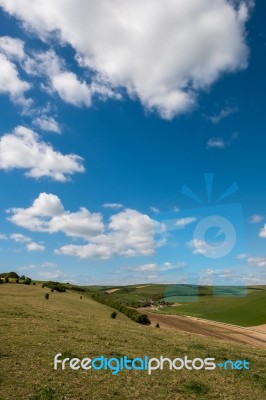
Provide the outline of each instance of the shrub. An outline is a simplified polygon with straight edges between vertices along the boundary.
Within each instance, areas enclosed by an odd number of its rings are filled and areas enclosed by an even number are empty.
[[[47,292],[44,296],[44,298],[48,300],[49,298],[49,294]]]
[[[160,327],[159,323],[156,323],[156,326],[155,324],[156,328],[160,328]]]
[[[26,277],[23,283],[23,284],[28,285],[32,284],[31,283],[31,279],[27,277]]]
[[[82,296],[80,296],[80,299],[82,299]]]
[[[52,294],[54,291],[54,289],[51,289]]]
[[[6,276],[4,279],[5,284],[6,283],[9,283],[9,278]]]
[[[0,284],[3,284],[3,281],[0,277]]]
[[[111,313],[111,318],[114,319],[116,319],[117,313],[118,312],[114,311]]]
[[[44,286],[46,285],[42,284],[42,288],[46,287]]]
[[[36,282],[33,282],[33,285],[36,285]]]

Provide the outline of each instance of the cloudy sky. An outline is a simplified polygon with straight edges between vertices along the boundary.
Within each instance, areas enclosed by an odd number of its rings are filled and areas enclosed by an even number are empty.
[[[248,0],[101,0],[20,0],[0,0],[0,181],[0,272],[13,270],[37,279],[50,279],[89,284],[115,284],[147,282],[266,283],[266,248],[265,101],[266,33],[264,19],[266,5]]]

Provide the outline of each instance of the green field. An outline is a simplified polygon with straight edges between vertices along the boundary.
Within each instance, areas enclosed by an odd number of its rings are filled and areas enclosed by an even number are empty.
[[[191,334],[158,329],[153,326],[143,326],[132,321],[119,312],[116,320],[109,317],[112,309],[94,301],[89,297],[70,291],[64,293],[50,292],[39,284],[29,285],[3,284],[0,288],[0,316],[1,320],[0,339],[0,400],[92,400],[96,399],[145,400],[161,399],[165,400],[204,399],[263,399],[266,395],[265,351],[254,347],[232,344]],[[170,371],[166,369],[162,371],[155,371],[150,377],[146,371],[123,371],[113,377],[110,371],[53,371],[53,359],[56,353],[83,358],[87,356],[94,357],[101,355],[119,357],[126,355],[131,358],[144,356],[157,357],[161,355],[171,358],[188,356],[192,358],[199,357],[215,357],[217,361],[247,359],[251,366],[251,371],[226,371],[219,369],[212,371]],[[48,291],[50,295],[49,300],[45,300],[44,295]]]
[[[125,304],[130,303],[132,300],[140,306],[147,301],[154,299],[160,299],[167,302],[178,303],[178,306],[164,306],[155,311],[160,313],[169,314],[188,315],[216,321],[234,324],[242,326],[252,326],[266,324],[266,286],[261,286],[249,287],[245,289],[239,288],[214,288],[206,286],[197,287],[192,285],[173,285],[172,288],[166,285],[143,285],[143,287],[129,286],[109,295],[113,298]],[[214,291],[220,295],[213,296]]]

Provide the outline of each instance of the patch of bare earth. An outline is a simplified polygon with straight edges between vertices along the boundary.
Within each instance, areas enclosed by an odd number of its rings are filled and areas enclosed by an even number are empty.
[[[145,308],[140,309],[140,311],[147,314],[153,324],[159,323],[161,328],[193,333],[205,336],[213,337],[217,339],[246,344],[257,346],[261,348],[266,348],[266,325],[249,328],[242,327],[223,323],[185,316],[162,315],[150,312]]]
[[[121,290],[119,288],[115,288],[113,289],[109,289],[105,291],[105,293],[109,294],[116,293],[114,292]]]

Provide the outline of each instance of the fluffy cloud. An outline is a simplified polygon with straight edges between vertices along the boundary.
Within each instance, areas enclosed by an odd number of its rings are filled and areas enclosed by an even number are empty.
[[[153,254],[155,246],[154,233],[155,222],[149,216],[132,209],[127,209],[111,216],[107,224],[105,226],[102,220],[102,215],[98,213],[92,213],[85,208],[80,208],[80,210],[72,213],[65,210],[60,200],[56,195],[45,193],[41,193],[33,202],[29,208],[12,208],[6,211],[10,214],[8,220],[17,225],[32,231],[52,233],[62,232],[68,237],[85,239],[87,244],[70,244],[57,249],[56,253],[61,254],[77,256],[81,258],[96,259],[108,259],[115,255],[132,256],[142,255],[147,256]]]
[[[27,251],[31,252],[34,251],[43,251],[45,250],[45,246],[42,245],[32,241],[29,237],[19,233],[15,233],[10,235],[10,239],[11,239],[18,243],[22,243],[26,244],[26,247]]]
[[[44,116],[37,117],[33,120],[33,124],[37,127],[44,131],[47,131],[56,133],[60,133],[61,131],[61,129],[59,125],[56,120],[52,117],[43,115]]]
[[[19,233],[14,233],[16,234],[12,234],[11,233],[10,238],[16,242],[21,243],[26,243],[31,241],[32,240],[28,237],[24,235]]]
[[[102,100],[106,100],[108,98],[118,98],[122,97],[111,89],[110,85],[103,81],[97,76],[92,82],[88,83],[83,79],[79,79],[77,75],[70,71],[68,71],[65,61],[61,58],[52,50],[41,52],[32,52],[31,57],[26,58],[23,64],[25,71],[31,76],[45,78],[45,83],[41,82],[41,87],[50,94],[56,93],[65,102],[79,107],[83,106],[90,107],[92,103],[92,97],[96,96]]]
[[[109,223],[106,228],[106,232],[96,236],[92,237],[89,243],[85,245],[74,245],[72,244],[64,246],[56,250],[57,255],[58,254],[77,256],[81,258],[96,259],[108,259],[115,255],[130,257],[139,255],[148,256],[153,254],[155,246],[154,235],[154,222],[148,215],[142,214],[135,210],[127,209],[117,214],[112,216]]]
[[[33,242],[26,244],[26,248],[29,252],[38,251],[43,251],[45,250],[45,246],[39,244],[34,242]]]
[[[264,238],[266,238],[266,225],[264,225],[264,227],[260,230],[259,235],[259,237]]]
[[[131,267],[126,270],[129,270],[135,272],[142,272],[146,273],[155,272],[165,272],[170,271],[183,269],[186,265],[187,264],[183,262],[169,263],[171,262],[166,262],[161,265],[159,265],[155,263],[146,264],[139,266],[135,267]]]
[[[193,254],[205,254],[206,252],[206,242],[202,241],[198,239],[193,239],[187,243],[189,248],[191,248],[193,250]]]
[[[12,100],[18,103],[22,103],[26,101],[24,98],[24,94],[30,87],[29,83],[22,80],[19,76],[18,69],[17,71],[16,65],[9,60],[6,55],[0,53],[0,94],[6,94],[10,96]]]
[[[15,169],[26,169],[27,171],[24,175],[36,178],[49,177],[54,180],[63,182],[67,180],[68,176],[74,173],[79,173],[84,172],[84,168],[81,162],[82,158],[74,154],[64,155],[61,153],[54,150],[52,146],[40,140],[40,136],[31,130],[21,126],[19,126],[12,133],[8,133],[1,137],[0,142],[0,169],[8,170]]]
[[[91,104],[91,94],[89,86],[84,82],[80,82],[77,78],[75,74],[71,72],[64,72],[52,78],[52,85],[59,95],[65,102],[78,106],[83,106],[81,105],[90,106]]]
[[[9,58],[21,61],[25,58],[24,45],[23,41],[19,39],[14,38],[6,36],[2,36],[4,37],[0,37],[0,51],[5,54]]]
[[[162,117],[169,119],[180,113],[190,110],[194,106],[198,92],[207,88],[225,72],[230,72],[245,68],[247,64],[248,51],[245,41],[245,24],[249,15],[249,2],[244,0],[236,2],[223,0],[158,1],[150,0],[109,0],[97,1],[75,0],[56,1],[50,0],[34,2],[30,0],[0,0],[0,5],[6,11],[22,20],[25,25],[39,34],[43,39],[56,31],[61,41],[68,43],[76,50],[78,60],[81,66],[87,68],[106,85],[125,88],[130,97],[138,97],[145,108],[158,111]],[[69,73],[55,79],[53,84],[61,97],[73,104],[89,104],[90,99],[87,85]]]
[[[266,257],[250,257],[249,259],[248,257],[248,262],[251,266],[260,267],[266,267]]]
[[[13,208],[7,211],[12,215],[8,219],[18,226],[25,228],[32,231],[53,233],[62,232],[71,237],[89,238],[102,232],[103,230],[103,225],[101,215],[97,213],[90,213],[86,208],[81,208],[78,212],[72,213],[65,210],[60,200],[56,195],[44,193],[41,193],[37,199],[35,199],[31,207],[27,208]]]

